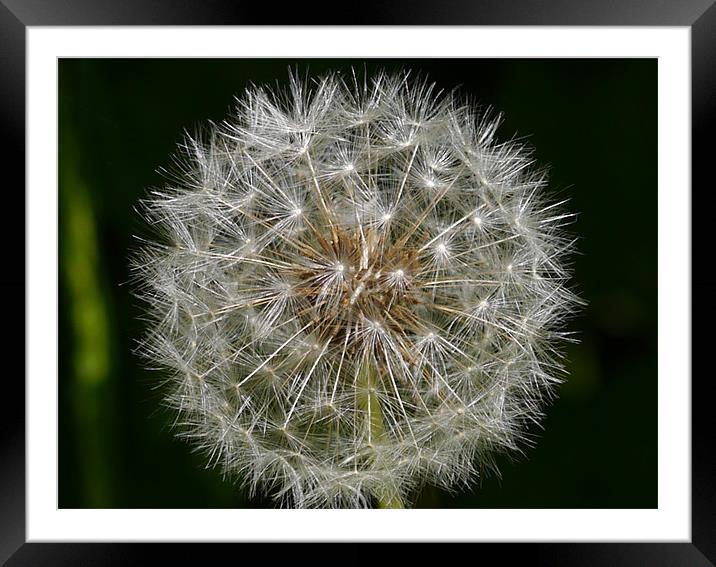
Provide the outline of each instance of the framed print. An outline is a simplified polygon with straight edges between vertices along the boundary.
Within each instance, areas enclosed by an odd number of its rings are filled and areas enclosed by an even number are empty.
[[[7,277],[10,313],[26,297],[26,384],[9,383],[3,491],[8,565],[54,564],[123,553],[130,562],[149,553],[142,542],[491,542],[488,551],[550,564],[708,564],[714,558],[708,374],[692,371],[692,341],[708,341],[709,329],[691,325],[692,298],[700,298],[694,322],[709,320],[711,282],[705,268],[691,285],[692,258],[708,258],[709,222],[692,223],[711,209],[689,187],[705,183],[707,140],[713,120],[711,93],[714,9],[708,2],[653,12],[634,1],[619,14],[584,3],[540,11],[486,5],[479,16],[467,6],[421,7],[400,22],[388,12],[379,25],[271,26],[255,12],[157,9],[149,14],[75,2],[66,10],[7,2],[4,67],[9,187],[25,186],[27,276]]]

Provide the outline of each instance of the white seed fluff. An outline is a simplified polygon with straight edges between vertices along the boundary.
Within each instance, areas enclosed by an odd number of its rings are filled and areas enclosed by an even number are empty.
[[[368,507],[398,499],[408,503],[426,481],[449,489],[470,484],[498,451],[518,450],[529,422],[538,421],[563,371],[558,348],[568,336],[562,325],[579,301],[566,286],[571,241],[561,230],[572,217],[545,199],[546,173],[535,170],[529,150],[514,141],[500,143],[494,138],[498,123],[453,94],[440,94],[426,81],[381,73],[371,79],[330,75],[308,82],[292,78],[286,93],[252,87],[239,101],[235,116],[186,143],[174,184],[153,192],[143,204],[144,213],[160,234],[133,258],[140,294],[148,305],[150,329],[139,350],[169,374],[168,403],[177,410],[178,431],[232,476],[292,507]]]

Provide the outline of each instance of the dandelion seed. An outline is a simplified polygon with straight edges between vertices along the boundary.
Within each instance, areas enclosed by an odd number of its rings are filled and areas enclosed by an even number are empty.
[[[451,489],[474,481],[493,451],[517,448],[526,422],[537,420],[560,378],[559,343],[569,338],[561,327],[580,301],[566,286],[571,241],[561,230],[571,217],[543,196],[545,173],[533,170],[529,151],[513,142],[496,142],[497,121],[484,116],[452,94],[438,94],[432,84],[400,75],[377,74],[373,79],[330,75],[305,84],[292,76],[287,94],[252,87],[240,100],[236,114],[198,139],[187,140],[183,171],[167,189],[154,191],[144,203],[144,214],[162,234],[136,254],[133,263],[152,324],[140,352],[170,373],[168,403],[176,409],[181,434],[254,492],[266,491],[283,504],[298,507],[355,507],[407,505],[425,482]]]

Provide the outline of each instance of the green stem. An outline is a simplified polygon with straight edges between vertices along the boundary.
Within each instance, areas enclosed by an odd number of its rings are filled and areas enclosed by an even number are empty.
[[[378,508],[383,509],[403,509],[404,507],[401,499],[396,490],[392,494],[382,499],[378,497]]]
[[[370,444],[372,445],[380,441],[385,435],[385,428],[380,401],[376,395],[374,386],[375,380],[375,368],[367,362],[362,367],[359,378],[360,383],[365,387],[366,396],[363,404],[363,408],[369,416]],[[404,508],[402,500],[396,486],[392,486],[382,495],[376,495],[378,508],[385,509],[399,509]]]

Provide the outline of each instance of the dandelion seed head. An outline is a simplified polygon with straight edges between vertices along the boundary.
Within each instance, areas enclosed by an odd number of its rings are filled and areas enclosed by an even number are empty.
[[[139,350],[169,374],[167,402],[176,410],[179,434],[208,455],[209,463],[242,480],[252,494],[263,490],[286,506],[367,507],[396,495],[407,503],[426,482],[450,489],[473,482],[482,469],[491,468],[493,452],[518,450],[526,423],[539,420],[563,373],[558,348],[569,337],[562,325],[580,302],[567,286],[571,240],[562,230],[571,217],[545,197],[546,175],[534,167],[529,150],[515,142],[496,141],[497,121],[453,94],[438,93],[428,81],[381,73],[373,77],[329,75],[306,82],[292,76],[286,93],[252,86],[239,100],[234,115],[184,144],[181,170],[166,188],[153,191],[144,204],[143,213],[160,234],[137,253],[133,264],[151,323]]]

